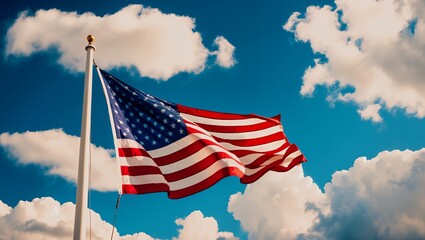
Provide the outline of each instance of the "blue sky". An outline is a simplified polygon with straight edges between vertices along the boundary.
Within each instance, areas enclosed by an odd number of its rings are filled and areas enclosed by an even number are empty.
[[[86,35],[95,34],[95,59],[100,66],[129,84],[163,99],[189,106],[225,112],[252,113],[267,116],[281,115],[285,132],[290,141],[297,144],[309,161],[289,173],[269,173],[248,188],[235,177],[227,178],[201,193],[178,200],[169,200],[165,193],[123,196],[117,220],[117,229],[121,237],[172,239],[234,239],[344,239],[386,238],[408,239],[425,237],[425,206],[420,200],[424,192],[420,182],[425,179],[424,121],[425,109],[424,51],[425,37],[425,4],[420,1],[363,0],[352,3],[344,1],[230,1],[190,1],[92,2],[63,0],[54,2],[40,1],[21,1],[3,6],[0,22],[3,43],[1,50],[0,104],[2,111],[0,122],[0,201],[1,236],[29,239],[58,239],[68,236],[73,216],[64,203],[75,202],[75,182],[78,145],[80,131]],[[94,74],[92,121],[92,140],[99,157],[94,165],[102,168],[95,173],[90,198],[90,208],[100,215],[93,218],[95,228],[107,235],[97,234],[100,240],[110,233],[117,193],[112,190],[113,181],[103,160],[113,162],[113,142],[105,100],[97,74]],[[44,203],[55,205],[61,214],[49,218],[49,209],[38,207]],[[354,232],[349,225],[364,223],[363,232]],[[17,231],[30,224],[36,224],[30,229]],[[63,143],[58,149],[54,143]],[[59,226],[60,220],[68,224]]]

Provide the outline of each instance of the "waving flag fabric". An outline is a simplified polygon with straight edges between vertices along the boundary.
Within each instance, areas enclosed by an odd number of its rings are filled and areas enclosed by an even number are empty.
[[[269,170],[281,172],[287,171],[306,160],[296,145],[290,144],[283,131],[279,116],[268,118],[251,114],[246,115],[223,113],[197,109],[171,103],[133,88],[103,70],[98,69],[104,88],[112,121],[117,155],[120,166],[122,185],[122,194],[139,194],[155,192],[167,192],[170,198],[181,198],[201,191],[213,185],[222,178],[229,176],[238,176],[242,183],[253,183]]]

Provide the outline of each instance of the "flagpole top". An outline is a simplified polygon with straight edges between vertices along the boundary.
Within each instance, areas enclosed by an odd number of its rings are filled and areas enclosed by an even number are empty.
[[[91,44],[93,43],[95,39],[93,35],[88,35],[87,38],[88,43]]]
[[[88,43],[89,44],[85,47],[86,51],[91,48],[91,49],[95,50],[95,46],[93,44],[95,39],[93,35],[88,35],[86,39],[87,39]]]

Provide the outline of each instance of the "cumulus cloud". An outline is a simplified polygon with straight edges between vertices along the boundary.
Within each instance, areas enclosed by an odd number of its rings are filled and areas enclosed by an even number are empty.
[[[10,213],[12,209],[12,208],[8,206],[8,205],[4,203],[0,200],[0,217],[1,217],[5,215]]]
[[[20,239],[43,240],[71,239],[73,235],[75,204],[69,202],[62,204],[50,197],[36,198],[31,201],[21,201],[13,208],[12,208],[0,201],[0,239]],[[237,240],[231,232],[218,232],[218,225],[216,220],[211,217],[206,217],[199,211],[195,211],[183,219],[177,219],[175,223],[182,227],[179,231],[179,237],[174,239],[182,240],[203,239],[220,239]],[[90,209],[91,221],[91,239],[110,239],[112,229],[112,225],[102,220],[100,215]],[[114,235],[114,239],[121,240],[154,240],[154,238],[147,234],[142,232],[120,236],[116,229]],[[87,230],[90,231],[90,225],[88,221]],[[87,212],[87,220],[89,217]]]
[[[49,167],[48,174],[60,176],[72,182],[76,182],[78,165],[80,138],[66,134],[60,129],[54,129],[52,130],[33,132],[28,131],[24,133],[12,133],[14,134],[4,133],[0,134],[0,144],[14,157],[22,164],[37,164]],[[92,145],[91,150],[92,159],[91,176],[91,188],[101,191],[117,191],[119,187],[119,174],[115,159],[111,157],[113,151]]]
[[[34,198],[31,202],[25,201],[21,201],[13,208],[7,207],[10,209],[8,213],[0,217],[0,239],[21,239],[44,240],[71,239],[73,235],[74,221],[75,205],[69,202],[61,204],[52,198],[47,197],[43,198]],[[92,224],[91,239],[110,239],[112,229],[112,225],[102,220],[99,214],[90,210]],[[132,235],[119,236],[115,229],[114,239],[130,240],[130,239],[153,240],[153,238],[144,233],[139,233]],[[89,222],[87,228],[90,229]]]
[[[384,109],[390,110],[398,108],[404,109],[407,114],[421,118],[425,117],[425,82],[423,78],[425,74],[425,16],[421,10],[425,10],[425,2],[420,0],[402,0],[398,1],[388,0],[377,1],[373,0],[343,1],[335,0],[335,8],[328,6],[321,7],[309,6],[304,14],[297,12],[293,13],[284,26],[285,30],[293,32],[296,39],[308,43],[314,52],[322,56],[315,60],[315,64],[307,68],[303,77],[303,83],[300,93],[306,96],[311,96],[318,84],[331,88],[332,92],[327,99],[334,101],[354,102],[362,109],[359,113],[363,119],[377,122],[381,119],[377,105]]]
[[[85,38],[88,34],[93,34],[96,38],[95,44],[98,49],[95,53],[95,58],[98,64],[104,68],[123,67],[135,67],[142,75],[157,79],[166,80],[180,72],[199,73],[204,69],[208,56],[212,54],[203,44],[201,34],[195,31],[195,19],[185,16],[180,16],[173,14],[166,14],[155,8],[147,8],[140,5],[130,5],[113,14],[103,16],[97,16],[92,13],[77,14],[76,12],[64,12],[57,9],[38,10],[32,17],[29,12],[22,12],[7,32],[6,55],[27,56],[35,52],[44,51],[54,48],[60,53],[59,63],[73,71],[84,71],[85,54],[83,49],[86,43]],[[229,67],[230,60],[227,55],[233,46],[221,36],[221,44],[217,60],[218,64]]]
[[[300,167],[290,176],[274,173],[266,175],[263,180],[253,184],[242,193],[238,193],[230,198],[228,209],[249,233],[250,239],[421,239],[425,238],[425,204],[422,200],[425,196],[425,148],[417,151],[386,151],[379,153],[376,157],[369,160],[364,157],[358,158],[349,170],[339,171],[334,174],[330,183],[326,184],[324,194],[320,191],[317,185],[313,183],[309,177],[304,177]]]
[[[182,227],[179,231],[179,236],[176,238],[172,238],[175,240],[181,240],[204,239],[210,239],[212,240],[219,239],[226,240],[224,239],[233,240],[237,240],[233,233],[227,232],[219,232],[218,225],[217,221],[212,217],[205,217],[201,211],[195,211],[190,214],[184,219],[180,218],[176,220],[176,224]]]
[[[235,48],[229,41],[222,36],[219,36],[215,39],[214,44],[218,47],[218,51],[214,52],[217,56],[216,63],[221,66],[227,68],[229,68],[233,66],[236,62],[234,58],[234,54]]]
[[[358,112],[363,120],[370,120],[374,122],[382,122],[382,118],[379,114],[379,109],[380,111],[381,107],[379,104],[372,104],[367,106],[362,109],[358,110]]]
[[[304,177],[303,171],[301,165],[286,173],[269,172],[253,184],[247,186],[244,193],[238,193],[231,196],[228,205],[228,211],[232,213],[235,219],[239,220],[243,228],[249,232],[249,239],[294,239],[300,233],[305,233],[313,224],[317,216],[316,212],[306,210],[306,204],[310,202],[319,202],[324,199],[324,195],[316,184],[315,185],[310,177]]]

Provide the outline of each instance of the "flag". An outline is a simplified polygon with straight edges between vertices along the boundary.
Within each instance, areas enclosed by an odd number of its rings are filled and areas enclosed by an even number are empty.
[[[98,72],[101,79],[108,105],[115,141],[116,153],[120,167],[122,184],[121,191],[125,194],[139,194],[157,192],[167,192],[170,198],[181,198],[201,191],[213,185],[221,179],[228,176],[234,176],[239,177],[241,182],[246,184],[254,182],[269,170],[281,172],[287,171],[306,160],[296,145],[290,144],[283,131],[279,116],[269,118],[251,114],[246,115],[215,112],[193,108],[169,102],[143,92],[132,87],[106,72],[98,68]]]

